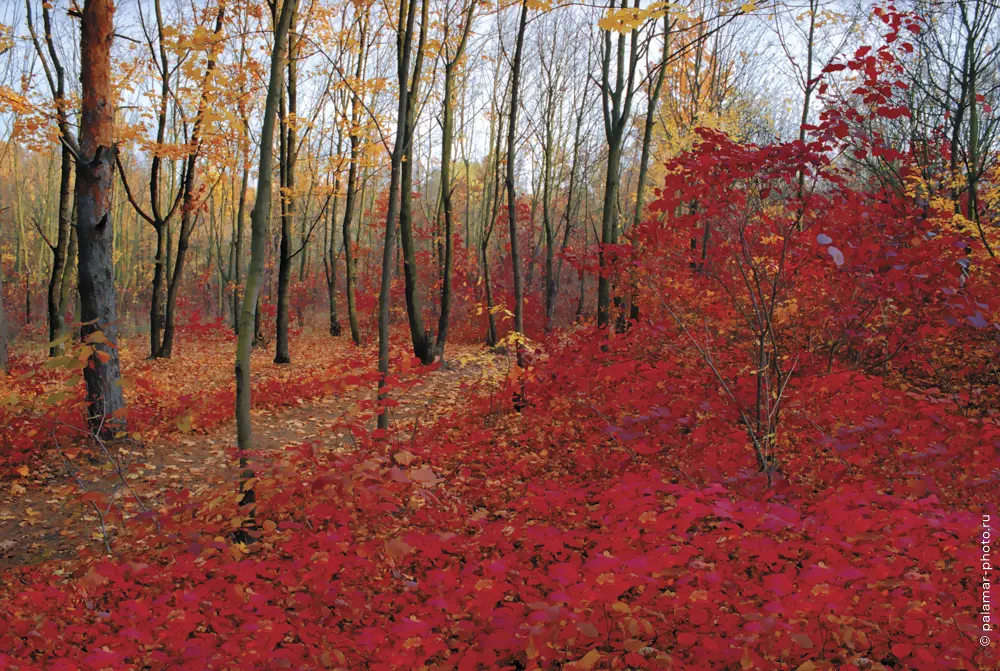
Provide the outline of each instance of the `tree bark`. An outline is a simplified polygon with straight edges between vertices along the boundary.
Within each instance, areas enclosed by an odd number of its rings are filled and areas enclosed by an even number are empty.
[[[112,192],[114,172],[114,111],[111,86],[111,47],[114,35],[114,5],[112,0],[86,0],[82,13],[81,51],[81,115],[79,153],[76,180],[76,198],[78,213],[78,264],[81,317],[82,321],[81,338],[94,343],[95,350],[84,370],[91,429],[96,433],[113,436],[125,426],[124,419],[118,416],[124,407],[117,343],[118,335],[113,257]]]

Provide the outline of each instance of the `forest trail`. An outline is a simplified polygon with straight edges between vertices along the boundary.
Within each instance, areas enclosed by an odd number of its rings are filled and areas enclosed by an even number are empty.
[[[4,488],[9,501],[0,512],[0,568],[32,564],[45,560],[70,558],[86,547],[101,552],[106,538],[111,541],[122,532],[121,520],[113,511],[124,509],[126,533],[129,519],[142,512],[136,497],[150,510],[166,505],[168,496],[186,491],[195,499],[220,488],[234,487],[239,474],[233,461],[236,425],[232,419],[205,433],[173,433],[144,443],[124,444],[111,451],[121,464],[117,470],[107,458],[81,457],[74,460],[75,477],[60,469],[26,487],[14,483]],[[406,436],[454,409],[475,390],[495,383],[507,368],[507,356],[478,346],[449,347],[448,365],[428,371],[414,370],[392,397],[400,404],[390,409],[392,427]],[[282,410],[254,409],[254,441],[264,463],[294,444],[314,443],[322,450],[345,451],[353,450],[353,437],[343,424],[346,417],[365,418],[376,393],[372,384],[351,387],[347,394],[329,394]],[[51,459],[60,459],[55,450]]]

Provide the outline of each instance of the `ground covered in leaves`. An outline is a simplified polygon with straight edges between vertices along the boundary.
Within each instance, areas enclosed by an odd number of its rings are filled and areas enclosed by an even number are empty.
[[[192,427],[176,421],[143,444],[124,480],[135,488],[89,489],[29,461],[29,474],[3,483],[17,501],[45,491],[68,515],[66,524],[33,501],[34,513],[74,540],[55,549],[84,546],[76,559],[7,567],[0,597],[0,667],[15,669],[419,669],[861,668],[990,669],[992,649],[974,645],[979,548],[974,542],[984,498],[974,462],[939,478],[934,465],[955,455],[963,434],[989,446],[996,436],[946,414],[944,407],[858,374],[820,379],[796,397],[821,420],[793,425],[791,439],[813,447],[788,460],[770,484],[756,469],[740,423],[693,361],[671,357],[639,331],[608,342],[585,328],[526,346],[523,371],[503,352],[458,347],[448,370],[410,368],[399,354],[392,430],[387,437],[371,432],[372,401],[366,368],[352,366],[354,352],[325,342],[324,363],[309,360],[307,339],[289,373],[260,362],[258,384],[284,400],[271,407],[260,393],[254,544],[234,543],[233,530],[247,526],[248,511],[238,506],[228,419],[209,424],[211,403],[192,403]],[[208,342],[198,353],[155,365],[126,357],[132,376],[187,395],[183,371],[213,354]],[[113,508],[107,522],[126,531],[112,534],[106,555],[93,504]],[[904,412],[888,418],[859,403],[872,396]],[[25,538],[18,563],[38,558],[44,538]],[[300,384],[313,367],[329,386],[318,392]],[[202,398],[226,393],[223,376]],[[832,449],[828,441],[850,440],[851,451]],[[96,465],[75,469],[84,485]],[[66,533],[86,526],[93,540]],[[914,427],[937,447],[914,440]]]

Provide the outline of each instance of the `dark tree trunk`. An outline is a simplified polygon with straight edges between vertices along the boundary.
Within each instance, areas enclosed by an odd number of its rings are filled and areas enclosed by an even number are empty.
[[[339,321],[337,301],[336,265],[338,253],[336,242],[336,227],[339,198],[340,176],[338,172],[334,180],[334,194],[331,213],[329,219],[329,223],[325,225],[326,237],[323,258],[329,305],[329,331],[331,336],[339,337],[343,331]],[[342,147],[342,135],[338,133],[336,156],[340,155]]]
[[[231,298],[232,306],[232,316],[234,333],[239,336],[239,315],[241,307],[241,299],[239,288],[242,277],[242,264],[245,210],[246,206],[246,197],[249,177],[248,156],[245,152],[244,157],[244,167],[241,179],[241,188],[238,205],[235,226],[234,255]]]
[[[512,63],[512,79],[507,148],[506,182],[512,268],[513,272],[514,311],[514,331],[523,334],[523,294],[516,211],[515,160],[517,117],[519,98],[520,73],[528,9],[527,0],[522,0],[514,57]]]
[[[276,349],[274,362],[278,364],[290,364],[289,339],[289,289],[292,261],[291,243],[293,234],[292,225],[296,211],[295,186],[295,165],[297,145],[297,85],[296,38],[290,37],[288,41],[288,79],[287,83],[288,103],[288,115],[283,120],[284,131],[281,156],[283,181],[282,207],[277,296],[276,335]],[[297,10],[292,13],[290,30],[294,32],[297,21]]]
[[[430,363],[430,349],[422,312],[422,303],[419,292],[419,282],[415,256],[416,252],[412,228],[412,143],[410,143],[406,158],[402,162],[400,172],[400,192],[399,232],[403,262],[405,300],[414,356],[424,363]],[[412,141],[412,136],[407,132],[408,140]]]
[[[53,260],[47,292],[47,306],[50,342],[56,341],[64,333],[66,302],[64,301],[67,271],[71,266],[70,250],[72,205],[71,197],[72,155],[69,146],[74,143],[66,106],[65,83],[65,72],[53,39],[50,8],[49,3],[42,3],[44,41],[39,39],[35,27],[30,0],[25,0],[26,20],[36,54],[42,64],[56,108],[57,123],[62,141],[60,160],[60,177],[56,244],[52,246]],[[64,350],[60,344],[50,348],[49,355],[56,356]],[[30,317],[30,306],[25,313]]]
[[[352,339],[356,346],[361,346],[361,337],[355,301],[355,267],[351,234],[351,223],[354,213],[357,190],[357,177],[360,139],[356,132],[360,121],[361,105],[358,94],[354,93],[352,97],[352,120],[350,140],[351,150],[345,200],[345,209],[342,226],[342,243],[344,248],[345,270],[345,288],[348,316]],[[356,76],[359,80],[363,72],[364,58],[364,51],[359,54]],[[362,26],[361,41],[363,51],[365,41],[364,22]]]
[[[58,228],[56,245],[53,249],[53,260],[47,293],[47,301],[50,342],[56,341],[62,334],[65,324],[63,293],[65,271],[68,264],[68,254],[71,236],[71,176],[72,168],[71,157],[68,147],[64,145],[61,151],[60,179],[58,213]],[[50,348],[50,356],[58,355],[62,350],[62,345]]]
[[[415,254],[416,254],[412,223],[413,136],[417,119],[417,106],[420,74],[422,67],[428,20],[428,2],[424,0],[421,6],[421,23],[412,76],[409,80],[407,96],[409,103],[402,130],[405,150],[400,169],[399,233],[403,262],[405,299],[414,355],[423,363],[431,363],[432,353],[429,336],[424,323]]]

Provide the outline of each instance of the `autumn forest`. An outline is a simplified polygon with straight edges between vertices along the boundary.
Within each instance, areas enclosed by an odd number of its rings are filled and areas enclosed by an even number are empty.
[[[1000,668],[1000,590],[993,586],[1000,521],[1000,9],[994,0],[594,0],[0,0],[0,669],[52,671],[248,669],[429,670],[971,670]]]

